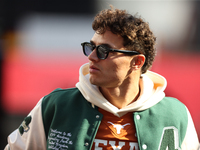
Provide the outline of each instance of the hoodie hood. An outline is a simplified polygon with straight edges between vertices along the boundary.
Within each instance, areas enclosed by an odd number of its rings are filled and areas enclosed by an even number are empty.
[[[140,88],[141,90],[140,95],[136,101],[120,109],[119,109],[113,105],[107,100],[105,99],[99,90],[99,89],[96,85],[92,85],[89,80],[89,75],[90,77],[89,70],[89,64],[87,63],[80,67],[79,74],[79,81],[76,85],[76,86],[80,91],[86,100],[90,102],[93,106],[96,106],[101,108],[119,117],[120,117],[127,113],[128,112],[141,111],[149,108],[156,104],[164,98],[165,96],[164,90],[165,90],[167,83],[165,78],[158,74],[151,71],[147,71],[146,73],[141,75],[142,77],[140,80]]]

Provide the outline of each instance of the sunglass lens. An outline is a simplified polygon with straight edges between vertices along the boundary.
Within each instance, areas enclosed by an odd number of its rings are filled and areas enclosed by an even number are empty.
[[[108,54],[108,52],[106,48],[102,46],[98,46],[97,50],[97,54],[100,59],[106,59],[106,58]]]
[[[89,56],[93,50],[93,48],[91,44],[85,44],[84,47],[84,52],[86,56]]]

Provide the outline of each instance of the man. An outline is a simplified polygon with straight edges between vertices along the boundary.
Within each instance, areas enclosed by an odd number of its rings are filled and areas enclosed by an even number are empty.
[[[50,150],[55,149],[98,150],[103,149],[126,150],[140,150],[144,149],[153,150],[176,150],[180,149],[185,150],[197,150],[199,143],[191,116],[185,105],[173,98],[165,97],[164,90],[166,87],[166,82],[165,78],[155,73],[148,70],[151,66],[155,56],[155,38],[147,23],[140,18],[134,17],[125,11],[126,10],[110,9],[104,10],[97,14],[92,25],[95,33],[90,42],[86,42],[82,43],[83,51],[89,60],[89,64],[84,64],[80,69],[80,76],[79,81],[76,85],[76,88],[66,89],[58,89],[41,99],[35,107],[25,119],[17,130],[12,133],[8,138],[8,144],[5,149],[17,150],[26,149],[46,149]]]

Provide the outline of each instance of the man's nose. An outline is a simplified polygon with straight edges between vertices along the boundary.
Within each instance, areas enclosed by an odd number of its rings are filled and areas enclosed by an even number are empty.
[[[88,57],[89,60],[92,61],[98,61],[99,59],[96,52],[96,47],[90,54]]]

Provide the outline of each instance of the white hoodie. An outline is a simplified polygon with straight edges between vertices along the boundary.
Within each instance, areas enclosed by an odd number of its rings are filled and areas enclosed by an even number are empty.
[[[76,85],[77,87],[81,92],[85,98],[86,99],[93,104],[109,112],[110,112],[119,117],[123,114],[127,112],[139,111],[144,110],[151,107],[156,104],[164,98],[165,96],[164,90],[165,90],[167,83],[165,78],[153,72],[149,71],[148,70],[146,74],[142,74],[142,78],[140,80],[140,87],[141,91],[138,100],[125,107],[121,109],[119,109],[113,105],[103,97],[97,86],[91,84],[89,80],[89,73],[88,68],[89,70],[89,64],[85,64],[80,68],[79,77],[79,81]]]

